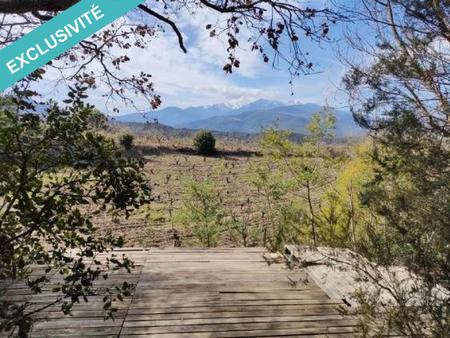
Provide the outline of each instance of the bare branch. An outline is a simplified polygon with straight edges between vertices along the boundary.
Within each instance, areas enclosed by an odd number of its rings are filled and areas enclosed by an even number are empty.
[[[26,13],[36,11],[58,12],[66,9],[78,2],[78,0],[60,0],[56,1],[52,0],[0,0],[0,13],[11,14]]]
[[[188,53],[184,45],[183,38],[181,33],[175,23],[169,19],[154,11],[146,6],[142,4],[138,6],[138,7],[145,12],[150,15],[158,19],[159,20],[164,22],[171,26],[171,27],[175,33],[177,35],[180,48],[182,49],[184,53]]]

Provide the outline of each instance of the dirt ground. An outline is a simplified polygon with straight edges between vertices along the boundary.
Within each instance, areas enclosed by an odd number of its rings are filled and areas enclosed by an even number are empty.
[[[223,205],[227,210],[231,210],[235,213],[248,212],[248,205],[257,205],[259,197],[257,192],[249,181],[252,168],[260,160],[256,142],[246,142],[236,139],[218,139],[217,146],[218,153],[213,156],[199,156],[192,148],[192,138],[161,137],[154,136],[140,136],[135,139],[135,151],[144,159],[146,171],[151,182],[153,201],[132,214],[128,219],[122,216],[102,216],[96,220],[100,234],[111,232],[122,235],[126,241],[126,246],[163,247],[181,246],[185,247],[200,246],[190,231],[175,221],[173,216],[176,209],[180,207],[183,185],[183,181],[188,177],[207,178],[214,183]],[[224,233],[218,246],[231,247],[239,245]]]

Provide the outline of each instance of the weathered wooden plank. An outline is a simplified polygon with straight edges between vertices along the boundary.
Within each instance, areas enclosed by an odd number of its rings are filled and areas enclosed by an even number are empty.
[[[212,318],[234,318],[257,317],[269,317],[271,318],[281,316],[299,317],[307,315],[335,315],[340,313],[332,307],[317,307],[313,308],[306,307],[297,309],[276,308],[271,310],[261,309],[252,309],[247,308],[239,310],[231,308],[225,309],[213,309],[203,308],[203,312],[197,308],[184,310],[176,308],[172,310],[154,312],[150,309],[133,309],[133,311],[128,311],[124,309],[119,310],[114,313],[115,320],[123,318],[128,315],[127,320],[132,321],[156,320],[189,319]],[[54,320],[65,319],[69,320],[82,319],[86,320],[91,319],[103,319],[104,315],[103,311],[99,310],[90,310],[81,311],[72,311],[71,315],[66,315],[60,311],[42,311],[35,317],[39,319]]]
[[[106,338],[117,338],[119,333],[109,334],[105,334],[101,332],[92,332],[94,333],[88,332],[84,333],[80,336],[80,331],[78,330],[72,333],[56,334],[53,332],[47,333],[43,333],[40,335],[32,335],[31,338],[37,337],[54,338],[64,338],[71,337],[75,338],[79,337],[85,337]]]
[[[177,281],[167,281],[165,284],[164,281],[143,281],[139,282],[138,288],[146,289],[163,290],[167,291],[174,290],[184,290],[193,292],[197,292],[197,290],[222,290],[224,285],[234,285],[234,287],[240,287],[240,284],[237,282],[223,281],[194,281],[190,280],[189,282]],[[256,289],[260,288],[265,290],[270,289],[270,285],[275,285],[273,290],[284,289],[291,286],[290,282],[286,281],[254,281],[245,283],[244,285]],[[296,287],[292,287],[292,289],[300,288],[301,284]]]
[[[169,328],[169,330],[161,332],[159,328],[124,328],[121,333],[121,337],[212,337],[266,337],[275,336],[328,337],[334,337],[339,334],[349,337],[355,330],[354,326],[339,326],[319,327],[315,326],[307,327],[288,327],[284,328],[271,325],[266,325],[266,327],[258,329],[240,327],[236,329],[236,327],[194,328],[189,327],[184,331],[179,331],[175,328]],[[71,328],[65,328],[61,329],[53,329],[46,331],[39,331],[33,334],[32,337],[67,337],[94,336],[98,337],[111,336],[115,334],[117,338],[118,332],[116,328],[85,328],[81,333],[79,329]]]
[[[124,328],[145,327],[164,327],[183,326],[187,328],[200,325],[206,326],[227,324],[228,325],[241,325],[261,323],[276,324],[292,323],[303,324],[307,327],[312,321],[315,325],[328,326],[330,322],[343,321],[349,322],[351,320],[345,318],[341,315],[314,315],[271,317],[228,317],[206,318],[188,319],[146,320],[134,320],[134,318],[127,319],[124,324]],[[73,319],[64,318],[59,320],[52,320],[35,323],[35,330],[50,329],[77,328],[81,327],[86,328],[120,327],[123,321],[118,319],[114,320],[91,319],[89,320],[73,318]]]
[[[167,304],[155,305],[150,302],[139,304],[133,303],[131,307],[127,303],[118,302],[112,305],[119,310],[123,310],[130,307],[129,312],[130,314],[145,311],[142,313],[173,313],[186,312],[207,311],[211,312],[230,311],[243,311],[254,310],[261,311],[265,309],[271,310],[272,309],[280,311],[299,309],[313,309],[318,307],[335,309],[341,302],[334,300],[330,300],[326,302],[316,302],[314,303],[302,301],[303,304],[298,303],[290,304],[271,304],[257,303],[259,304],[249,303],[228,305],[219,303],[215,303],[207,305],[201,304],[197,305],[183,304],[178,303],[173,305]],[[98,311],[102,309],[102,303],[83,303],[79,304],[75,304],[72,311]],[[54,306],[45,310],[45,312],[60,312],[61,310],[60,306]]]
[[[254,330],[269,330],[295,328],[306,328],[310,329],[309,332],[325,333],[324,329],[331,327],[344,326],[354,326],[358,323],[354,320],[340,320],[311,321],[297,322],[272,322],[250,323],[209,324],[205,325],[200,324],[196,325],[191,325],[151,326],[149,322],[149,326],[133,327],[124,327],[122,330],[122,334],[147,334],[176,333],[199,332],[241,331]]]
[[[232,262],[236,264],[243,261],[244,260],[239,258],[233,259],[211,259],[203,257],[204,258],[200,257],[196,258],[197,257],[193,257],[189,259],[178,260],[174,258],[175,259],[161,259],[153,258],[148,261],[149,264],[156,263],[161,263],[161,264],[165,263],[172,264],[175,266],[179,264],[185,264],[190,263],[188,264],[201,263],[228,262]],[[256,259],[246,259],[245,261],[247,262],[262,263],[266,264],[264,260],[259,259],[255,258]]]
[[[104,303],[99,301],[95,302],[89,301],[91,302],[85,302],[77,303],[73,305],[72,311],[101,310],[103,307]],[[130,307],[130,302],[127,302],[115,301],[112,303],[112,307],[118,309],[126,309]],[[45,312],[56,311],[61,311],[61,304],[57,304],[49,307],[45,310]]]
[[[223,293],[212,291],[199,292],[195,294],[183,293],[177,293],[165,294],[161,292],[143,291],[137,290],[134,296],[138,299],[144,299],[149,298],[154,302],[175,300],[186,301],[209,300],[218,300],[222,301],[235,300],[243,301],[262,300],[292,300],[315,299],[329,299],[320,289],[309,289],[301,291],[288,293],[281,293],[277,292],[269,293]]]
[[[213,315],[218,312],[223,314],[228,313],[240,312],[247,313],[275,313],[280,314],[292,312],[300,312],[314,313],[319,310],[326,311],[336,311],[337,304],[308,304],[278,305],[256,304],[227,306],[219,304],[215,306],[204,307],[200,306],[188,306],[180,307],[182,306],[166,307],[133,307],[129,309],[129,315],[148,314],[176,314],[203,313],[207,312]]]
[[[107,280],[96,281],[96,287],[108,287],[125,281],[137,284],[133,294],[122,302],[115,302],[113,306],[118,309],[114,321],[103,320],[102,297],[90,297],[88,303],[75,304],[71,316],[65,316],[60,310],[60,305],[53,305],[35,317],[42,320],[34,326],[33,337],[77,337],[81,336],[106,337],[114,336],[143,337],[256,337],[297,336],[351,335],[356,320],[340,315],[336,308],[343,302],[336,299],[331,299],[313,282],[305,282],[308,278],[304,272],[290,271],[282,265],[267,265],[262,256],[265,250],[260,248],[176,249],[137,249],[127,248],[114,253],[118,256],[124,254],[138,263],[130,274],[122,270],[111,272]],[[26,285],[7,281],[0,285],[8,286],[7,296],[14,301],[31,299],[38,307],[54,299],[56,295],[49,291],[62,279],[57,273],[43,288],[43,294],[30,295]],[[108,254],[100,254],[97,259],[105,261]],[[43,270],[37,266],[36,275]]]
[[[143,290],[139,289],[135,292],[135,302],[145,301],[147,299],[154,304],[165,303],[173,301],[190,301],[196,303],[200,301],[210,302],[219,300],[226,302],[231,301],[250,302],[254,301],[258,302],[265,301],[286,301],[285,304],[291,304],[297,300],[301,301],[297,303],[303,303],[301,300],[325,300],[329,299],[319,288],[313,288],[309,289],[299,289],[289,292],[245,292],[223,292],[220,290],[210,290],[193,293],[177,292],[170,292],[170,289],[157,291],[146,289]],[[30,296],[19,295],[4,297],[3,299],[15,300],[18,301],[27,299],[31,299],[33,303],[40,304],[55,300],[59,294],[53,293],[46,294],[38,294]],[[89,297],[89,303],[102,302],[103,295]],[[124,297],[124,302],[130,301],[132,297]],[[80,303],[85,303],[81,299]]]
[[[247,318],[262,317],[271,319],[279,317],[291,317],[300,319],[304,316],[325,315],[335,315],[339,314],[337,310],[330,308],[317,308],[319,309],[285,310],[281,313],[277,310],[271,311],[241,311],[221,312],[217,311],[213,312],[202,312],[172,313],[150,314],[141,314],[138,312],[129,313],[128,321],[145,321],[168,320],[204,319],[211,318],[209,319],[232,318]]]
[[[331,327],[327,329],[320,329],[313,331],[309,328],[283,329],[253,330],[222,332],[200,332],[178,333],[172,333],[152,334],[152,338],[207,338],[246,337],[290,337],[297,337],[301,336],[303,338],[309,337],[322,338],[328,337],[339,338],[343,337],[347,338],[356,330],[351,326],[347,327],[343,326],[344,327]],[[142,334],[125,334],[120,337],[129,338],[141,338],[148,337],[148,335]]]
[[[71,311],[71,313],[66,315],[60,310],[53,309],[55,310],[49,311],[45,310],[38,313],[36,316],[37,319],[47,319],[74,318],[78,319],[82,318],[87,319],[101,319],[104,317],[104,313],[101,309],[85,310],[77,310]],[[121,309],[114,312],[114,316],[116,319],[120,318],[124,318],[128,312],[127,308]]]
[[[20,295],[12,296],[7,295],[7,296],[1,298],[4,300],[14,302],[19,302],[30,301],[37,304],[50,303],[56,301],[59,295],[55,293],[50,293],[48,294],[37,294],[29,296]],[[102,301],[104,294],[99,296],[88,296],[88,302],[95,302]],[[132,300],[131,297],[123,297],[124,302]],[[84,302],[81,297],[80,302]]]
[[[281,329],[253,330],[237,330],[222,332],[218,331],[214,332],[200,332],[178,333],[168,333],[152,334],[151,338],[224,338],[237,337],[254,338],[258,337],[271,338],[289,337],[316,338],[348,338],[354,336],[355,333],[359,337],[361,333],[356,326],[339,326],[337,327],[333,327],[313,329],[309,328]],[[129,338],[138,338],[149,337],[149,334],[121,334],[120,337]],[[400,338],[404,336],[391,334],[386,337],[395,338]]]
[[[46,337],[50,338],[61,337],[84,337],[88,336],[105,337],[117,337],[120,331],[120,327],[111,327],[89,328],[84,328],[69,328],[61,329],[39,330],[34,330],[31,335],[31,337]]]
[[[316,288],[319,286],[311,283],[305,284],[298,284],[294,287],[288,280],[284,281],[276,282],[255,282],[242,284],[238,283],[232,283],[224,281],[219,281],[216,283],[209,283],[199,282],[195,283],[193,281],[177,283],[168,281],[166,283],[162,282],[156,282],[140,281],[138,285],[139,289],[145,289],[159,291],[165,291],[170,290],[174,291],[195,292],[205,290],[218,290],[222,292],[232,292],[240,290],[251,292],[252,291],[263,293],[263,292],[282,291],[295,291],[299,289]]]
[[[200,277],[198,277],[197,281],[210,282],[218,281],[223,282],[247,283],[260,282],[281,282],[286,281],[286,277],[281,275],[280,276],[262,275],[247,275],[243,274],[237,275],[229,275],[226,277],[221,277],[220,274],[207,274]],[[164,275],[153,275],[145,275],[142,280],[148,282],[156,282],[165,280],[182,282],[193,278],[193,275],[182,275],[178,276],[168,277]]]
[[[213,333],[211,337],[223,338],[246,337],[293,337],[298,337],[300,336],[304,338],[309,337],[313,337],[317,338],[321,337],[338,338],[344,337],[347,338],[357,331],[354,326],[341,326],[339,327],[334,327],[320,328],[313,330],[310,328],[282,329],[274,330],[258,330],[244,331],[222,332]]]
[[[231,252],[227,253],[212,253],[205,252],[192,253],[188,252],[184,253],[168,253],[170,252],[162,254],[155,254],[151,253],[147,255],[146,259],[149,259],[150,261],[155,260],[162,261],[160,260],[174,261],[195,260],[197,259],[209,261],[220,260],[229,260],[234,261],[238,260],[247,261],[251,261],[256,260],[265,262],[264,258],[262,253],[249,253],[245,252],[239,253],[240,252],[234,253]]]
[[[207,254],[216,253],[228,253],[232,252],[245,253],[250,253],[254,252],[259,253],[263,253],[267,251],[265,248],[259,247],[250,247],[244,248],[240,247],[238,248],[151,248],[147,251],[152,255],[156,254],[167,253],[179,254],[190,253],[209,253]]]
[[[233,261],[220,261],[220,270],[217,266],[217,261],[204,261],[197,263],[185,264],[189,262],[177,262],[182,264],[174,264],[167,267],[167,262],[159,262],[148,261],[143,271],[148,272],[162,272],[175,271],[186,272],[202,270],[208,270],[212,269],[216,271],[230,270],[231,271],[241,271],[243,270],[257,272],[273,273],[282,271],[285,272],[289,270],[279,266],[269,266],[265,267],[261,261],[241,261],[237,263]],[[305,272],[300,272],[299,274],[306,276]]]
[[[320,305],[329,304],[342,304],[342,302],[338,300],[331,300],[326,298],[324,299],[314,299],[292,300],[264,300],[242,301],[237,300],[233,301],[228,300],[226,301],[221,301],[219,305],[236,306],[259,305],[263,306],[266,305],[296,305],[300,304],[305,305],[316,304]],[[181,305],[179,301],[154,302],[150,299],[137,299],[133,301],[132,306],[134,308],[142,307],[147,308],[151,308],[172,307],[176,306],[183,307],[206,306],[212,306],[210,307],[218,306],[217,300],[206,300],[192,301],[188,303],[182,303]]]
[[[154,320],[134,320],[134,318],[128,318],[124,324],[124,327],[144,327],[177,326],[213,325],[220,324],[230,324],[265,323],[306,323],[313,322],[317,324],[321,323],[323,325],[327,326],[330,321],[349,320],[351,319],[346,318],[339,314],[326,315],[318,314],[303,314],[305,315],[291,316],[259,317],[226,317],[204,318],[190,319],[184,318],[180,319]]]
[[[108,320],[92,319],[88,320],[82,319],[71,319],[73,320],[65,319],[59,320],[54,320],[42,322],[39,322],[34,325],[35,330],[50,330],[62,328],[78,328],[82,327],[83,329],[88,328],[119,328],[121,325],[123,320]]]

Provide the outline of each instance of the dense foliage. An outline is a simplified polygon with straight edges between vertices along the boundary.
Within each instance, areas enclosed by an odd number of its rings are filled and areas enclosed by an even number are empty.
[[[122,150],[110,139],[104,136],[94,127],[99,121],[97,112],[90,106],[83,103],[83,88],[77,88],[69,93],[68,108],[61,108],[52,103],[43,116],[31,111],[30,99],[18,97],[3,99],[0,110],[0,280],[22,280],[32,292],[39,293],[54,273],[59,273],[62,279],[54,285],[55,299],[54,304],[60,304],[63,312],[68,313],[73,305],[83,299],[87,301],[89,296],[103,294],[106,309],[112,315],[111,300],[129,293],[130,285],[126,282],[116,288],[99,290],[94,285],[95,280],[107,277],[106,270],[123,268],[129,270],[133,265],[127,258],[110,255],[104,265],[94,257],[115,247],[120,247],[123,243],[122,238],[112,236],[96,237],[92,216],[101,212],[122,213],[126,216],[132,211],[149,200],[149,185],[141,171],[142,163],[123,154]],[[30,303],[10,303],[3,300],[0,305],[0,331],[18,327],[18,336],[25,336],[31,322],[31,315],[40,309],[30,309]],[[31,274],[34,263],[44,267],[42,274]]]
[[[371,131],[375,146],[373,154],[374,177],[362,192],[361,202],[377,216],[377,221],[367,226],[368,239],[359,246],[362,253],[384,269],[400,264],[408,268],[410,284],[396,278],[396,283],[376,284],[379,288],[360,297],[366,311],[365,323],[378,322],[380,335],[394,330],[410,337],[423,337],[427,335],[445,337],[450,335],[450,146],[449,58],[448,54],[450,43],[448,19],[450,8],[448,1],[390,0],[384,2],[370,1],[361,15],[369,16],[373,24],[377,48],[367,45],[358,45],[358,50],[371,61],[354,66],[344,80],[351,97],[355,116],[360,124]],[[379,289],[388,290],[394,300],[386,304],[379,302]],[[385,312],[383,320],[378,316],[379,311]]]
[[[130,134],[125,134],[121,136],[119,140],[120,144],[125,150],[129,151],[133,148],[134,136]]]
[[[216,140],[212,133],[209,131],[205,130],[201,130],[195,135],[194,140],[194,147],[197,151],[199,154],[206,155],[210,155],[215,153],[216,152],[215,143],[216,145]]]

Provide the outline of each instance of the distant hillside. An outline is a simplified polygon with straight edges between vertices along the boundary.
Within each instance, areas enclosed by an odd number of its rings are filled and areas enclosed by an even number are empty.
[[[168,107],[160,110],[149,112],[145,114],[139,113],[130,114],[118,116],[114,116],[114,120],[121,122],[132,122],[143,123],[156,120],[161,123],[172,126],[179,127],[184,124],[216,116],[224,116],[236,114],[246,111],[258,109],[263,110],[282,105],[281,102],[265,100],[259,100],[246,105],[238,107],[232,105],[222,104],[217,104],[209,106],[202,106],[185,108],[173,107]]]
[[[234,107],[222,104],[205,107],[193,107],[184,109],[173,107],[166,108],[146,115],[140,114],[132,114],[124,115],[114,118],[119,122],[133,123],[151,122],[155,120],[163,124],[174,127],[183,129],[206,129],[223,132],[252,133],[259,133],[262,129],[276,125],[282,129],[288,129],[303,135],[313,113],[324,111],[321,105],[311,104],[285,105],[277,101],[259,100],[241,107]],[[350,112],[346,111],[335,111],[337,119],[337,124],[336,133],[338,137],[360,136],[364,133],[355,123]]]
[[[261,111],[257,110],[244,112],[238,115],[218,116],[181,125],[182,127],[192,129],[206,129],[231,132],[242,132],[259,133],[262,129],[276,125],[282,129],[288,129],[294,132],[304,134],[313,113],[323,111],[323,108],[317,105],[309,104],[307,105],[302,105],[284,106]],[[355,123],[350,112],[344,111],[335,111],[337,120],[336,127],[336,133],[338,137],[360,136],[363,132]]]
[[[249,111],[237,115],[227,116],[218,116],[203,120],[192,122],[188,124],[184,124],[183,127],[193,129],[205,129],[230,132],[241,132],[256,133],[261,132],[262,129],[272,126],[276,123],[280,129],[289,129],[295,131],[302,129],[308,122],[308,118],[296,117],[291,115],[279,113],[275,113],[271,111]]]
[[[113,129],[110,130],[114,132],[114,127],[116,126],[120,128],[124,126],[128,128],[132,132],[139,135],[145,135],[151,133],[156,133],[164,135],[168,137],[186,137],[193,138],[198,131],[199,130],[184,128],[178,128],[165,125],[160,123],[150,122],[146,123],[132,122],[116,122],[112,121],[110,125]],[[234,138],[243,140],[246,139],[254,140],[260,137],[256,134],[250,133],[237,132],[233,132],[213,131],[214,135],[219,138]],[[300,134],[295,136],[300,137]]]

